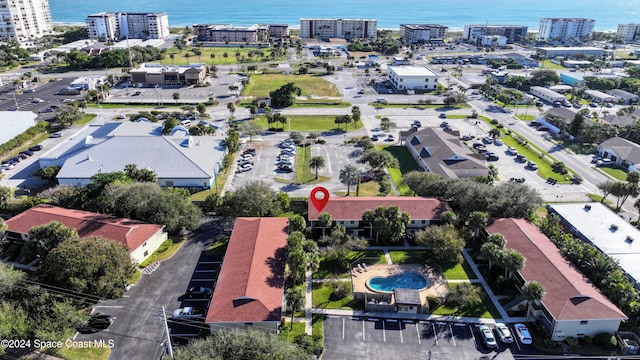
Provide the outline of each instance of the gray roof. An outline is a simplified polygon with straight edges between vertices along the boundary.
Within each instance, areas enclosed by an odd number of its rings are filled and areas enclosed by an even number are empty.
[[[35,125],[35,120],[37,116],[35,113],[28,111],[0,111],[0,144],[3,144],[7,142]]]
[[[612,125],[616,126],[620,128],[631,125],[633,125],[636,121],[637,120],[630,116],[625,114],[625,115],[621,116],[615,115],[607,115],[603,117],[602,116],[602,120]]]
[[[394,291],[395,303],[402,305],[416,305],[420,306],[421,305],[420,295],[418,290],[412,289],[395,288]]]
[[[576,113],[571,110],[567,108],[561,107],[557,108],[552,108],[547,111],[548,114],[551,115],[557,116],[563,118],[567,123],[571,123],[575,117]]]
[[[458,132],[451,133],[430,127],[427,127],[416,132],[401,132],[401,136],[405,137],[407,141],[407,146],[412,146],[431,171],[450,178],[460,178],[472,176],[488,176],[488,168],[485,164],[485,158],[483,155],[474,153],[460,142]]]
[[[617,98],[628,99],[637,99],[638,95],[619,89],[612,89],[607,91],[608,94],[613,96]]]
[[[640,164],[640,145],[619,137],[614,137],[604,141],[599,144],[599,148],[603,149],[608,148],[612,150],[617,154],[620,159],[630,162],[632,164]]]

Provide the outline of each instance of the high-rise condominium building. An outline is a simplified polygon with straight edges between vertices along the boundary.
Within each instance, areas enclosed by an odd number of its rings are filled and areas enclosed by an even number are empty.
[[[525,42],[527,35],[528,27],[519,25],[491,25],[487,24],[483,25],[480,24],[464,25],[463,38],[468,41],[476,43],[479,38],[487,36],[502,36],[506,38],[506,43],[512,43]]]
[[[617,39],[624,42],[628,42],[636,40],[640,40],[640,24],[619,24],[617,30]]]
[[[33,40],[40,38],[52,31],[51,15],[48,0],[0,0],[0,41],[7,42],[17,42],[24,46],[30,46]]]
[[[317,38],[325,41],[331,38],[341,38],[345,39],[362,38],[376,38],[377,34],[377,20],[371,19],[339,19],[317,18],[304,18],[300,20],[300,37],[305,38]]]
[[[584,38],[585,37],[592,36],[595,24],[595,20],[582,18],[541,18],[538,33],[536,40],[540,41],[566,43]]]
[[[125,38],[158,39],[166,39],[169,35],[169,30],[168,15],[165,13],[124,13],[104,12],[101,13],[89,15],[86,20],[89,38],[93,39],[110,40],[116,40]]]
[[[442,25],[432,24],[400,24],[400,37],[410,43],[429,43],[431,40],[436,39],[443,40],[445,36],[448,27]]]

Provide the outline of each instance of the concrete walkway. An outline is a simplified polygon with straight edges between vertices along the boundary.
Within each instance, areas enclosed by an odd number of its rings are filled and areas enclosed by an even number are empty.
[[[474,262],[470,255],[468,254],[467,249],[463,249],[462,253],[465,259],[474,272],[478,278],[479,283],[481,283],[495,307],[500,314],[501,318],[505,321],[511,321],[509,316],[500,304],[497,298],[489,286],[480,272],[477,266]]]
[[[305,324],[305,333],[308,335],[312,335],[312,309],[313,305],[312,300],[312,272],[309,270],[307,270],[305,276],[306,274],[305,309],[305,316],[304,320]]]

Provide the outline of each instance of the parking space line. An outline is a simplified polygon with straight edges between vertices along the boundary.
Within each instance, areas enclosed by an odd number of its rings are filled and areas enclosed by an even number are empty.
[[[403,343],[403,339],[402,330],[401,326],[399,326],[399,331],[400,335],[401,343]]]
[[[383,333],[383,342],[386,342],[386,336],[385,321],[382,321]]]
[[[435,323],[433,323],[431,324],[434,332],[434,338],[437,346],[438,344],[438,335],[435,327]]]
[[[451,324],[449,324],[449,328],[451,333],[451,338],[453,342],[454,347],[457,346],[455,340],[455,336],[452,329]]]
[[[421,340],[419,328],[419,326],[417,323],[415,324],[418,337],[418,343],[421,344]]]
[[[470,324],[469,326],[469,329],[471,333],[472,337],[474,341],[474,343],[477,343],[473,330],[473,328]]]
[[[367,340],[366,339],[365,328],[365,322],[363,318],[362,322],[363,330],[363,341]]]
[[[345,318],[341,319],[343,320],[342,325],[342,338],[344,341],[345,335]]]

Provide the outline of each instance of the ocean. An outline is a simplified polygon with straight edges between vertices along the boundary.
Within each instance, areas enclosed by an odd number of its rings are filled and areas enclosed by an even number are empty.
[[[342,18],[364,18],[377,19],[379,29],[397,29],[401,23],[428,23],[444,25],[452,29],[461,29],[468,24],[503,24],[528,26],[531,31],[539,28],[539,18],[556,17],[576,17],[596,20],[596,31],[615,31],[618,24],[640,22],[640,0],[545,0],[527,1],[505,0],[316,0],[309,1],[291,0],[268,1],[260,0],[236,0],[232,1],[212,0],[110,0],[106,3],[94,0],[49,0],[53,21],[57,23],[84,23],[87,15],[102,12],[167,12],[171,26],[189,26],[200,23],[230,24],[236,26],[248,26],[256,23],[287,24],[293,27],[299,27],[299,19],[313,17]]]

